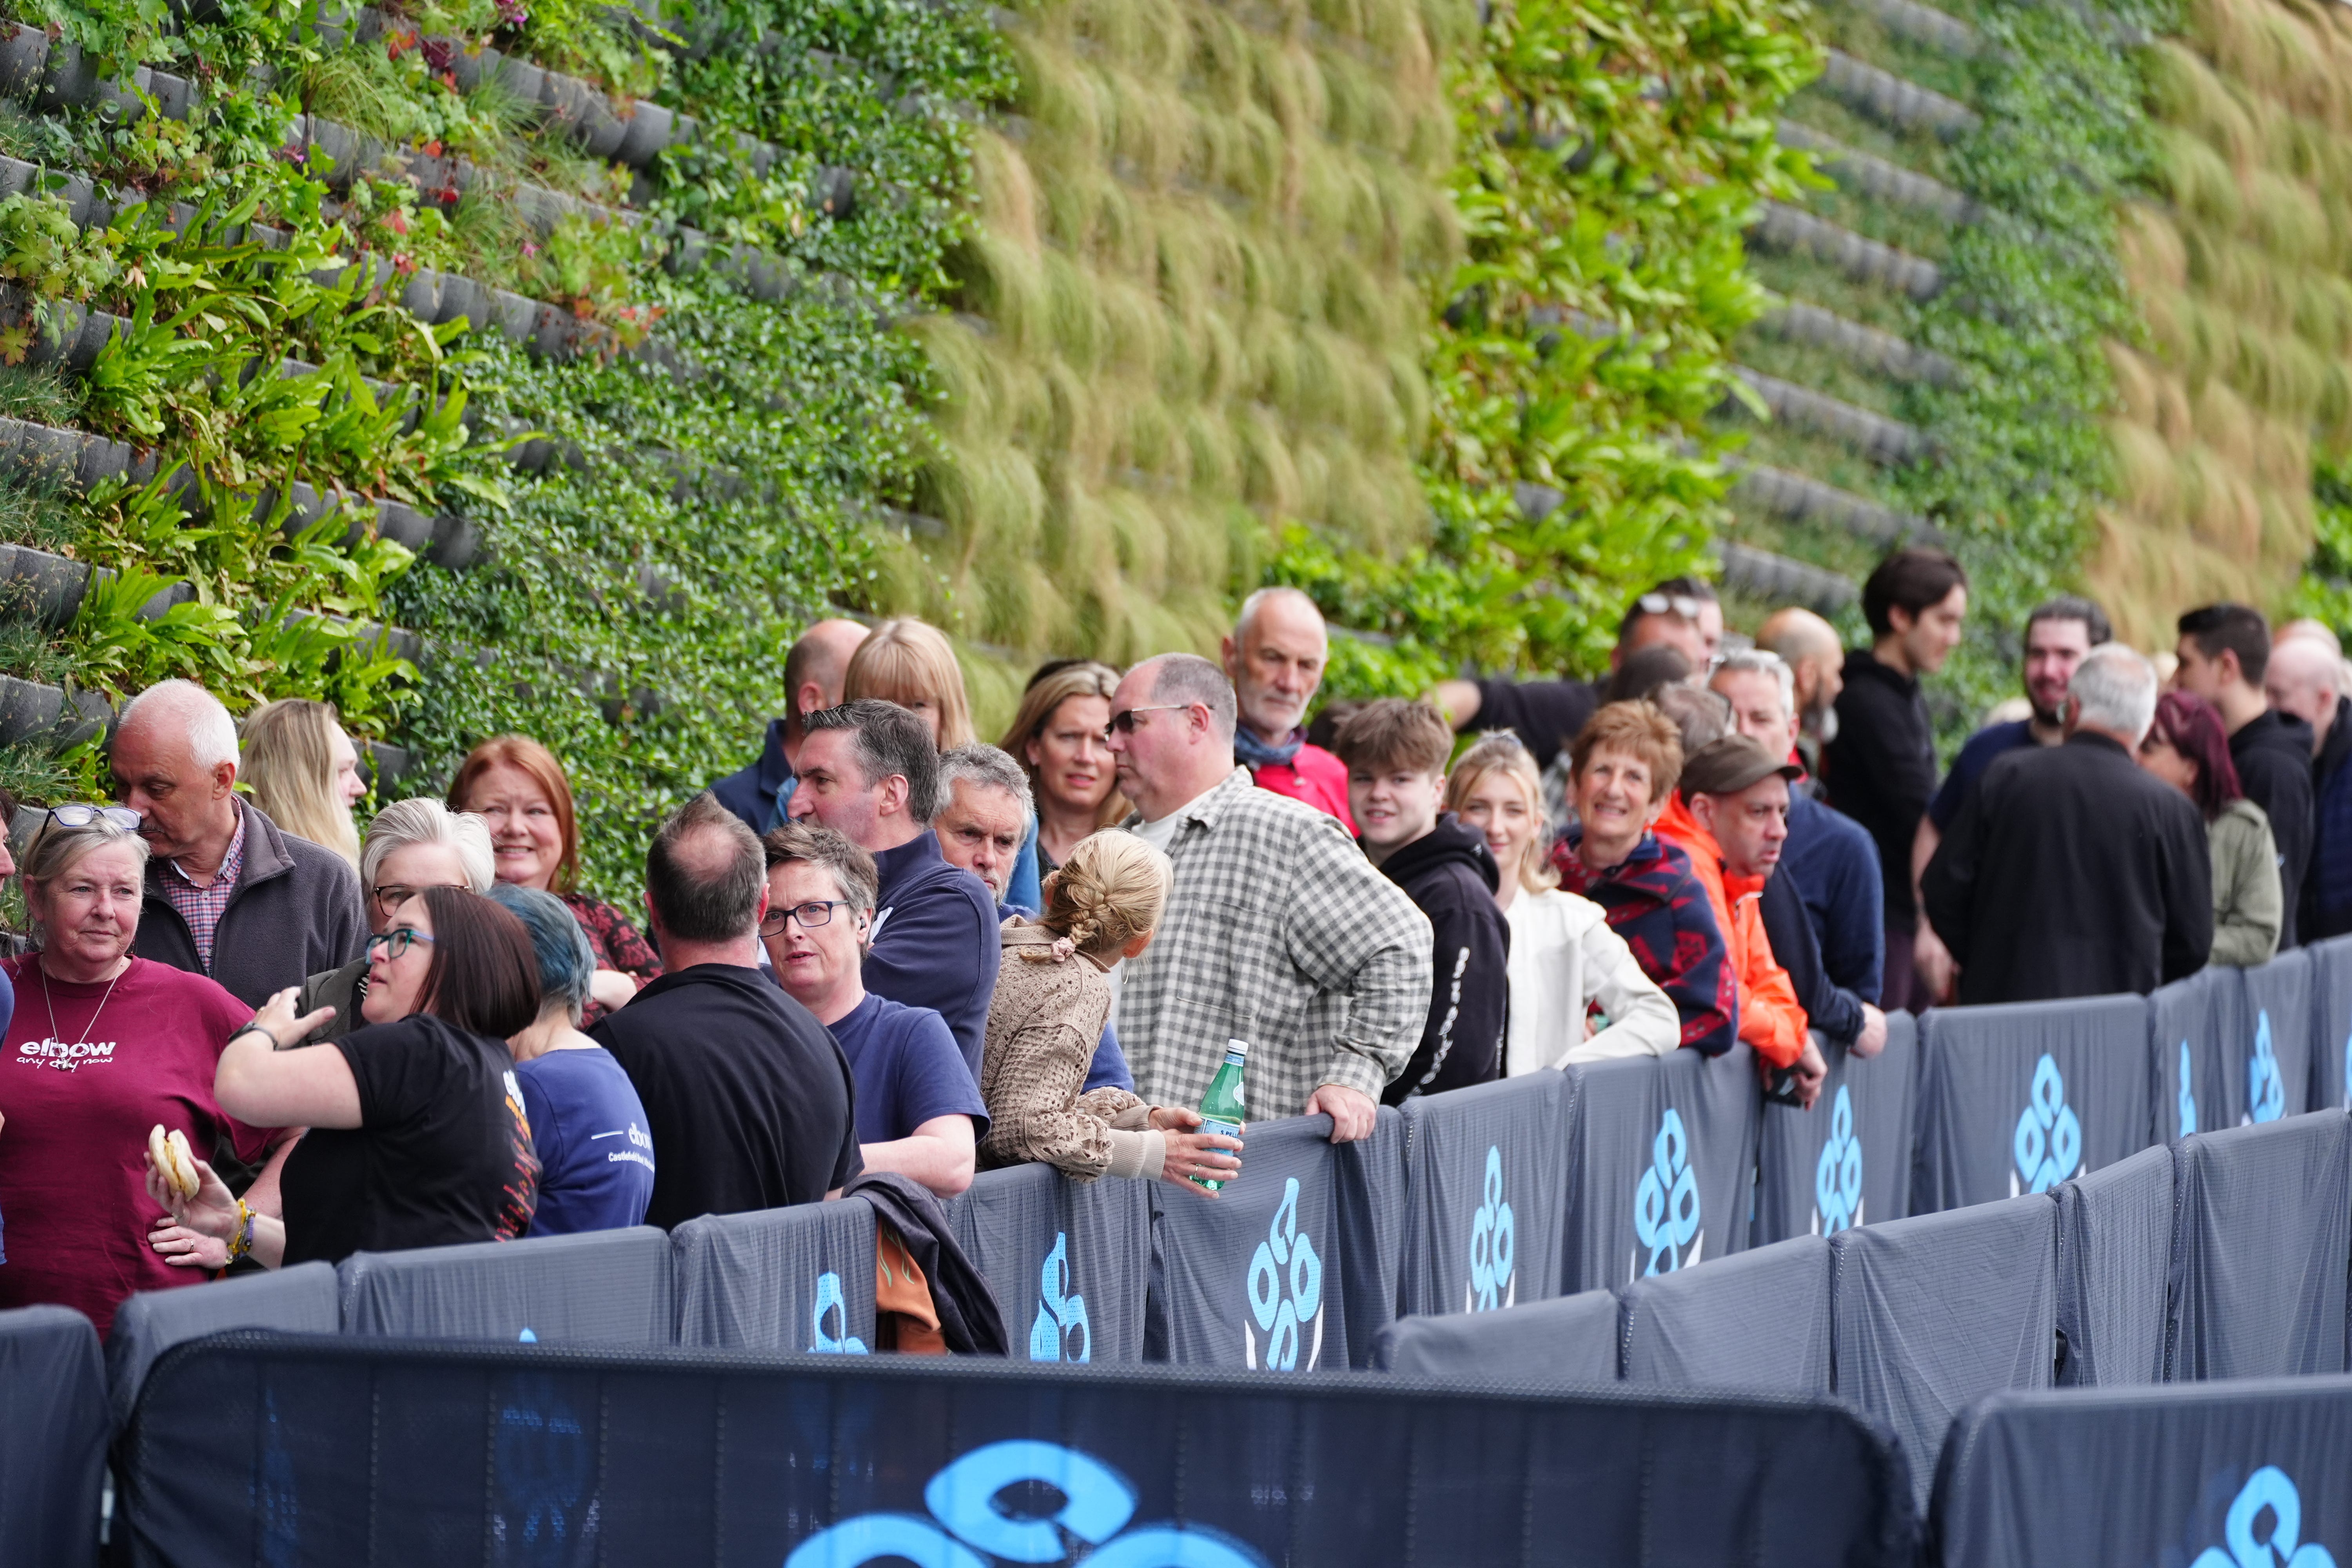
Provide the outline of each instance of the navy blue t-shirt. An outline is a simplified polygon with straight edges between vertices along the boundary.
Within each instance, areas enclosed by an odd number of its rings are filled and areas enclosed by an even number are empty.
[[[986,1107],[950,1030],[938,1013],[930,1009],[907,1006],[869,993],[855,1010],[829,1026],[850,1067],[856,1091],[855,1125],[860,1144],[889,1142],[908,1137],[925,1121],[943,1115],[964,1114],[973,1118],[975,1141],[985,1136],[988,1124]]]
[[[1969,793],[1990,763],[2003,753],[2035,744],[2029,721],[2018,721],[1986,727],[1971,736],[1958,753],[1950,771],[1927,806],[1927,815],[1939,833],[1948,832]]]
[[[533,1237],[630,1227],[643,1223],[655,1184],[655,1154],[645,1108],[627,1072],[609,1051],[600,1047],[552,1050],[515,1066],[534,1147],[541,1165],[538,1206],[529,1235]]]

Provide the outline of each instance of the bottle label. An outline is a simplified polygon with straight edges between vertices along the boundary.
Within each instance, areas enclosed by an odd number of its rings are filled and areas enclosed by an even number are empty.
[[[1222,1135],[1239,1139],[1243,1130],[1241,1123],[1218,1118],[1203,1116],[1200,1126],[1193,1131],[1202,1134]],[[1223,1180],[1200,1177],[1187,1178],[1209,1191],[1219,1191],[1224,1184]]]

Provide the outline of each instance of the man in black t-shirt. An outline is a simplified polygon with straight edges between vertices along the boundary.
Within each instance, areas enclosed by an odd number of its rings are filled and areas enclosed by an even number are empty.
[[[854,1094],[848,1065],[825,1028],[757,968],[758,932],[768,912],[763,851],[748,826],[707,792],[684,805],[660,828],[646,857],[646,903],[667,973],[590,1031],[625,1067],[646,1109],[658,1169],[646,1223],[670,1228],[699,1215],[755,1210],[817,1201],[837,1193],[861,1168],[854,1125]]]

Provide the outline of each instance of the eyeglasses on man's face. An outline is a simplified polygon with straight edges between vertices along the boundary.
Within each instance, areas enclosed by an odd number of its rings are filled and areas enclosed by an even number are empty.
[[[380,952],[386,962],[397,960],[408,951],[413,943],[433,944],[435,938],[406,926],[368,937],[363,955],[372,962]]]
[[[1150,705],[1128,709],[1113,713],[1102,735],[1107,741],[1112,734],[1131,735],[1137,727],[1137,715],[1142,713],[1185,710],[1194,705],[1187,703]]]
[[[845,900],[812,900],[786,908],[772,908],[761,920],[758,929],[761,936],[782,935],[787,920],[796,920],[805,931],[825,926],[831,922],[834,910],[850,908]]]

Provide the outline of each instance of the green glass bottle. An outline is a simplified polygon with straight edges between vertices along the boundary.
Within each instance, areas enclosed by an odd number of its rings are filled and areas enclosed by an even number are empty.
[[[1222,1134],[1239,1139],[1246,1121],[1244,1077],[1248,1044],[1242,1039],[1228,1039],[1225,1058],[1211,1082],[1198,1109],[1203,1121],[1197,1131],[1202,1133]],[[1210,1191],[1218,1191],[1224,1184],[1220,1180],[1192,1177],[1193,1182]]]

